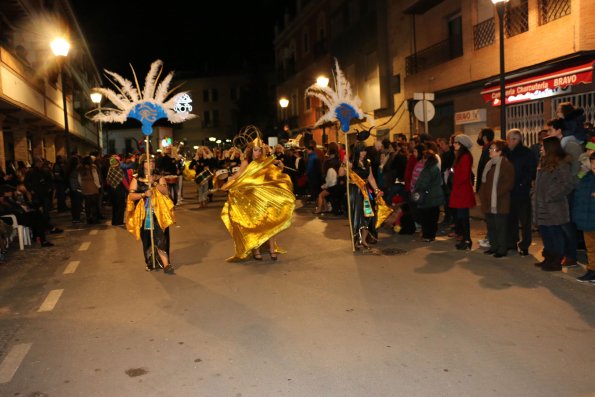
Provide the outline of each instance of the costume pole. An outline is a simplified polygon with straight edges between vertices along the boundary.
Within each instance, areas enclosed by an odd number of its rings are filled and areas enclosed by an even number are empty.
[[[348,215],[349,227],[351,238],[352,251],[355,252],[355,246],[353,230],[352,219],[351,215],[350,184],[350,178],[349,176],[350,172],[349,159],[350,161],[349,152],[349,133],[344,134],[346,145],[345,143],[346,152],[345,157],[346,155],[346,183],[347,193]]]
[[[149,222],[150,233],[151,243],[151,250],[152,266],[154,270],[156,262],[155,257],[156,252],[154,244],[154,232],[153,217],[152,194],[149,199],[149,206],[148,210]],[[150,143],[149,139],[149,135],[146,135],[145,140],[146,159],[148,166],[148,170],[147,181],[149,182],[152,175],[150,156],[150,152],[149,147]],[[151,183],[149,183],[149,189],[151,189]]]

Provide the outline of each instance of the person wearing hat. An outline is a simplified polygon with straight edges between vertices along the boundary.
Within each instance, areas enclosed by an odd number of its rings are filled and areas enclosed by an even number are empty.
[[[290,226],[295,205],[295,200],[291,178],[276,165],[277,159],[273,156],[265,156],[265,143],[258,137],[247,146],[239,171],[235,173],[220,190],[228,190],[228,198],[221,212],[221,218],[233,239],[235,246],[235,254],[226,261],[236,261],[245,259],[251,255],[256,260],[263,260],[260,247],[268,241],[269,252],[271,260],[277,260],[277,254],[284,252],[277,246],[275,236]]]
[[[455,245],[458,250],[467,250],[471,249],[472,243],[470,235],[470,226],[469,209],[476,205],[475,197],[473,189],[472,176],[473,157],[470,151],[473,144],[470,138],[466,135],[462,134],[457,134],[454,139],[455,159],[453,165],[453,177],[451,194],[448,205],[456,211],[456,226],[457,234],[461,236],[461,241]]]

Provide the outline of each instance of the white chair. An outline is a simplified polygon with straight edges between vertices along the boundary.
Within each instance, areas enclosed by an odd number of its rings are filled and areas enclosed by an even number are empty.
[[[23,225],[18,224],[16,216],[11,214],[6,215],[2,215],[3,218],[8,218],[12,220],[13,232],[13,237],[15,233],[19,239],[19,246],[20,250],[24,250],[25,245],[32,245],[31,238],[31,232],[30,228]]]

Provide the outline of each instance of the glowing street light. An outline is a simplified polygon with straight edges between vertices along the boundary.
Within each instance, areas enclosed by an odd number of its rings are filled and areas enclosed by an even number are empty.
[[[500,122],[501,138],[506,140],[506,111],[505,107],[506,103],[505,74],[504,42],[504,17],[506,4],[510,0],[491,0],[496,7],[499,19],[500,63],[499,79],[500,81]]]
[[[65,91],[64,76],[63,72],[65,59],[68,54],[70,47],[70,43],[64,38],[60,37],[53,40],[50,44],[50,46],[54,55],[59,58],[60,77],[62,88],[63,111],[64,115],[64,131],[65,141],[66,157],[70,156],[70,141],[68,121],[68,116],[66,95]]]
[[[99,113],[101,112],[101,108],[102,94],[97,92],[90,93],[91,101],[97,105],[97,108]],[[97,142],[101,152],[103,151],[103,143],[102,122],[100,119],[99,123],[98,140],[98,142]]]
[[[325,76],[321,75],[322,76],[317,77],[316,82],[317,85],[321,87],[328,87],[329,82],[329,78]]]
[[[289,100],[286,98],[283,98],[279,99],[279,104],[283,109],[287,108],[289,104]]]
[[[217,138],[215,137],[210,137],[208,138],[210,142],[216,142],[217,140]]]

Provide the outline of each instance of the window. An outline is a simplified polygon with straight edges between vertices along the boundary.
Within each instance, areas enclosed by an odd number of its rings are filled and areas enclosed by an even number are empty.
[[[463,46],[462,23],[462,19],[460,14],[457,14],[449,19],[448,23],[449,43],[450,55],[450,59],[452,59],[463,55]]]
[[[520,0],[513,3],[506,3],[505,22],[505,33],[506,37],[510,37],[528,31],[528,0]]]
[[[213,102],[217,102],[218,100],[218,89],[214,88],[211,91],[211,99]]]
[[[542,25],[567,15],[570,15],[571,11],[571,0],[539,0],[538,4],[539,10],[539,21],[540,25]]]
[[[203,101],[205,102],[209,102],[209,92],[206,88],[204,91],[203,89]]]

